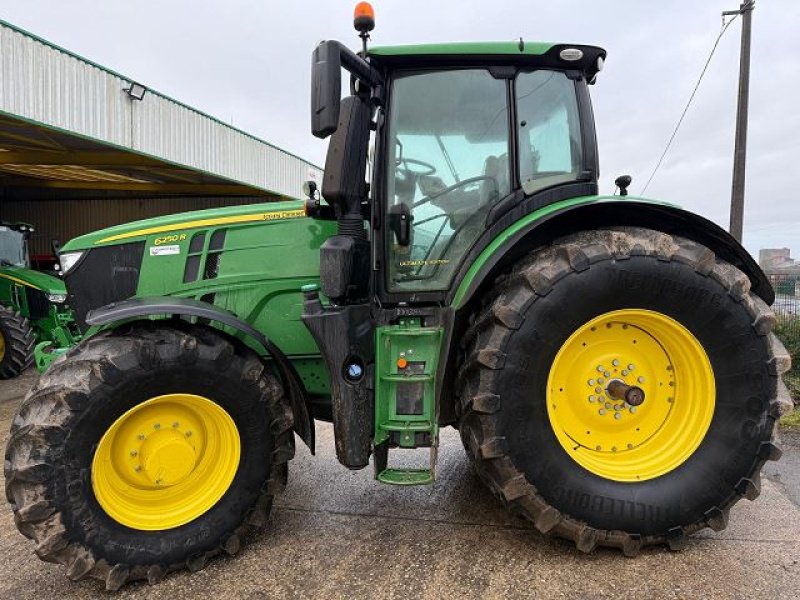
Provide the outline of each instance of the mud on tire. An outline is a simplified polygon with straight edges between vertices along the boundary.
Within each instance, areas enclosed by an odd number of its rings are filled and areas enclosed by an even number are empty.
[[[739,269],[717,258],[708,248],[679,237],[639,228],[616,228],[573,234],[531,254],[497,282],[494,293],[474,315],[464,340],[465,357],[457,378],[459,426],[464,446],[482,481],[512,511],[531,521],[539,531],[571,540],[585,553],[599,546],[615,547],[632,556],[644,545],[666,543],[673,549],[684,547],[688,535],[707,526],[719,531],[727,525],[729,509],[742,497],[752,500],[760,493],[760,472],[765,460],[777,460],[781,453],[774,436],[776,419],[792,407],[780,375],[790,368],[789,355],[771,331],[775,318],[768,306],[750,290],[750,281]],[[677,469],[646,482],[620,482],[600,477],[578,465],[559,444],[548,419],[546,403],[548,371],[557,351],[576,328],[605,312],[627,308],[651,309],[670,316],[690,329],[706,349],[717,381],[717,397],[710,427],[698,449]]]
[[[236,554],[248,530],[265,525],[274,495],[282,490],[287,480],[287,462],[294,456],[293,417],[280,384],[253,352],[204,326],[137,324],[91,337],[53,364],[26,398],[14,420],[5,456],[6,495],[13,508],[17,529],[36,543],[35,553],[43,560],[65,565],[72,580],[90,577],[103,580],[108,590],[118,589],[127,581],[145,579],[153,583],[170,571],[186,568],[196,572],[218,553]],[[231,486],[213,507],[188,524],[162,531],[145,531],[122,526],[103,511],[94,495],[91,480],[91,460],[101,436],[115,419],[145,398],[175,392],[206,395],[227,411],[237,426],[241,441],[241,458]]]
[[[0,360],[0,379],[10,379],[18,376],[33,364],[34,354],[35,336],[28,320],[15,311],[8,307],[0,306],[0,335],[2,339],[4,351]]]

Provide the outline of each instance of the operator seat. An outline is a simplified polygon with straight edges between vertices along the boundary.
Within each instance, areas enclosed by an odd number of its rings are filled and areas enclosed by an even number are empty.
[[[508,154],[505,153],[498,156],[490,155],[485,158],[483,174],[488,177],[492,178],[495,182],[485,180],[480,184],[479,208],[492,203],[499,199],[498,197],[499,191],[508,189],[509,171]]]

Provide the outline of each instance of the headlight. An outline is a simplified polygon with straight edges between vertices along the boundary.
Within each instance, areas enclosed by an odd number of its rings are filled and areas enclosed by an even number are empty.
[[[60,254],[59,259],[61,267],[62,274],[67,274],[75,265],[83,255],[84,253],[82,250],[77,252],[69,252]]]
[[[67,298],[67,294],[47,294],[47,298],[51,303],[61,304],[65,302]]]

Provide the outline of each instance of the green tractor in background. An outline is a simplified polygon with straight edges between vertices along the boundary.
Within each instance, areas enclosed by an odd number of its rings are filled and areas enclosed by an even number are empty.
[[[60,348],[70,347],[80,338],[72,313],[66,305],[67,293],[64,283],[60,278],[31,268],[27,241],[34,230],[33,226],[26,223],[8,224],[0,223],[0,379],[8,379],[18,376],[33,363],[36,348],[43,357],[43,369],[49,356],[45,349],[49,347]]]
[[[6,491],[20,532],[34,540],[39,558],[64,565],[71,579],[100,578],[110,590],[136,579],[158,580],[170,570],[202,568],[214,554],[238,552],[245,533],[265,523],[275,495],[285,486],[296,433],[314,452],[314,420],[332,421],[337,459],[349,470],[372,465],[378,482],[400,485],[433,484],[440,427],[455,426],[479,477],[501,502],[539,531],[572,540],[581,551],[612,546],[631,556],[650,543],[681,549],[689,535],[703,528],[723,529],[735,502],[759,496],[761,466],[782,454],[774,437],[776,420],[790,404],[781,377],[791,360],[772,332],[774,290],[752,258],[729,234],[708,220],[665,203],[624,195],[630,178],[618,178],[622,196],[598,196],[598,154],[589,92],[607,53],[594,46],[529,42],[447,44],[365,48],[374,18],[365,2],[355,12],[365,49],[358,55],[336,41],[324,41],[313,51],[312,133],[330,140],[321,194],[309,184],[307,200],[200,211],[120,225],[71,240],[60,255],[69,300],[85,338],[45,372],[18,411],[6,450]],[[430,461],[410,468],[389,457],[411,448],[429,449]],[[341,68],[350,73],[350,95],[341,99]]]

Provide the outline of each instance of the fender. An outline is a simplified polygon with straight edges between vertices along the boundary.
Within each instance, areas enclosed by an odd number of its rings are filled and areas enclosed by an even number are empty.
[[[768,279],[751,255],[726,231],[708,219],[672,205],[642,198],[611,196],[591,196],[556,202],[527,214],[510,224],[504,218],[489,230],[494,241],[469,253],[456,280],[458,284],[451,293],[450,301],[457,310],[465,307],[484,286],[491,284],[495,275],[523,254],[572,232],[609,226],[638,226],[684,237],[704,245],[721,258],[743,271],[751,281],[751,289],[770,306],[774,302],[775,293]],[[502,223],[503,227],[500,231],[490,231]]]
[[[211,304],[190,298],[172,297],[141,297],[110,304],[90,311],[85,318],[88,325],[99,326],[131,321],[138,318],[162,315],[203,318],[229,326],[258,343],[272,358],[289,398],[294,417],[294,430],[314,454],[315,450],[315,431],[310,415],[310,401],[298,374],[288,357],[262,333],[233,313]]]

